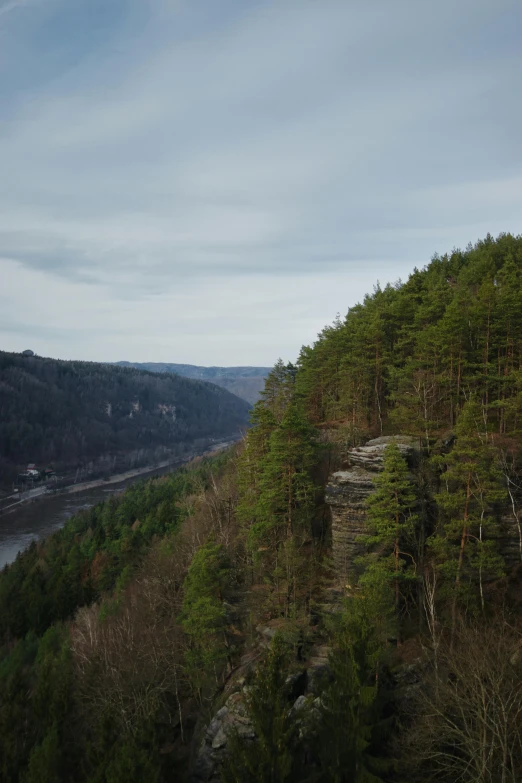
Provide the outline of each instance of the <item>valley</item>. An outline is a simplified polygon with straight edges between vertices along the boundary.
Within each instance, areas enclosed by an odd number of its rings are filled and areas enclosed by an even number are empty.
[[[118,366],[132,367],[158,373],[171,373],[189,378],[207,381],[226,389],[230,392],[252,404],[257,402],[264,387],[265,380],[271,368],[267,367],[206,367],[184,364],[162,363],[155,362],[139,363],[119,361]]]
[[[102,478],[162,462],[172,461],[204,448],[214,440],[238,437],[248,426],[249,404],[226,390],[204,381],[99,363],[63,361],[33,356],[0,352],[0,489],[9,492],[31,464],[36,465],[38,473],[46,469],[63,476],[75,475],[76,481]]]
[[[137,469],[103,479],[66,484],[58,491],[53,491],[52,486],[42,486],[23,492],[6,496],[0,500],[0,570],[9,563],[33,541],[44,539],[52,533],[59,529],[74,515],[99,503],[103,503],[111,496],[117,496],[128,487],[137,482],[168,474],[181,465],[198,456],[211,456],[230,446],[230,440],[213,445],[199,454],[187,455],[185,459]]]
[[[522,783],[522,102],[522,1],[239,2],[142,0],[0,0],[0,783]]]
[[[246,782],[423,783],[434,780],[464,783],[518,782],[522,773],[522,619],[520,596],[522,557],[522,400],[522,238],[504,234],[437,257],[403,283],[376,289],[303,348],[295,364],[278,361],[267,377],[263,394],[251,411],[248,432],[221,452],[140,480],[135,476],[34,503],[0,517],[7,565],[0,574],[0,779],[38,783],[42,780],[116,783],[241,783]]]
[[[126,474],[114,476],[108,481],[101,480],[74,485],[57,495],[48,494],[44,488],[26,492],[21,502],[4,506],[0,514],[0,569],[14,560],[19,552],[23,551],[31,542],[43,539],[62,527],[74,515],[123,492],[126,488],[137,481],[162,475],[171,471],[175,468],[171,464],[132,472],[133,475]]]

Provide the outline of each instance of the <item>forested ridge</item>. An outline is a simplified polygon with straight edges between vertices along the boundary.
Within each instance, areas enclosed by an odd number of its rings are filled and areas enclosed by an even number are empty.
[[[323,330],[313,348],[303,348],[299,361],[299,388],[306,401],[307,416],[313,423],[341,419],[350,424],[350,436],[354,442],[360,436],[398,430],[421,435],[428,440],[439,431],[453,427],[466,400],[475,399],[483,408],[488,431],[500,434],[517,433],[520,427],[518,402],[521,389],[522,333],[521,280],[522,240],[503,234],[496,240],[490,237],[465,250],[434,258],[426,268],[414,271],[405,284],[379,286],[358,305],[350,309],[346,317]]]
[[[170,375],[159,375],[133,369],[91,362],[65,361],[0,352],[0,474],[2,483],[7,484],[29,461],[44,467],[50,465],[61,471],[77,467],[104,473],[146,464],[155,459],[182,454],[184,447],[195,442],[237,434],[248,423],[248,404],[214,385]]]
[[[120,497],[80,515],[45,543],[34,545],[0,575],[0,779],[7,781],[162,782],[175,781],[385,783],[444,781],[448,783],[520,783],[522,776],[522,611],[519,588],[522,569],[522,387],[522,238],[503,235],[435,259],[404,282],[376,291],[321,333],[313,346],[303,348],[295,365],[278,362],[269,376],[243,442],[215,460],[202,461],[172,475],[137,485]],[[361,553],[343,574],[337,569],[325,488],[339,469],[342,475],[359,475],[373,487],[366,502],[353,505]],[[382,461],[369,472],[354,466],[354,450],[377,436],[411,436],[408,452],[392,439],[381,449]]]

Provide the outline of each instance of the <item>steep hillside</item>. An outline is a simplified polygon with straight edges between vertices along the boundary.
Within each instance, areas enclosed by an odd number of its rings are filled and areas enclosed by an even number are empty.
[[[166,457],[181,453],[186,444],[236,434],[247,424],[249,404],[224,390],[205,382],[191,380],[174,375],[158,375],[134,369],[87,362],[64,361],[0,352],[0,476],[5,484],[23,466],[30,462],[46,465],[51,463],[60,470],[91,464],[92,469],[104,470],[143,464],[158,456]]]
[[[80,514],[46,542],[34,544],[0,575],[0,780],[35,783],[73,779],[79,783],[306,783],[432,783],[519,783],[522,779],[522,606],[520,596],[522,569],[522,314],[522,238],[502,236],[434,260],[405,283],[375,291],[301,353],[297,366],[278,362],[268,376],[245,439],[214,460],[201,460],[177,473],[133,486],[123,495]]]
[[[261,391],[264,387],[265,380],[271,368],[265,367],[206,367],[183,364],[161,363],[132,363],[123,361],[116,363],[120,366],[133,367],[159,373],[172,373],[186,377],[208,381],[226,389],[252,404],[258,400]]]
[[[473,398],[480,404],[485,427],[488,431],[502,435],[519,433],[522,378],[522,238],[506,234],[494,239],[490,236],[465,250],[435,257],[424,269],[414,271],[405,283],[378,287],[359,304],[350,309],[345,318],[324,329],[313,347],[303,349],[298,361],[298,389],[310,420],[318,425],[333,422],[342,427],[347,440],[355,446],[360,439],[398,430],[420,436],[429,441],[454,427],[465,402]]]

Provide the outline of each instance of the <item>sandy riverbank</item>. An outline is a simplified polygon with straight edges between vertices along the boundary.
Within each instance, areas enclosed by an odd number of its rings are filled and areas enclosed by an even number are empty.
[[[112,484],[119,483],[162,468],[179,465],[187,461],[186,459],[182,460],[178,460],[172,461],[167,461],[152,465],[135,469],[122,473],[114,475],[108,478],[97,479],[68,486],[61,490],[59,494],[69,494]],[[192,459],[194,457],[189,457],[188,460]]]

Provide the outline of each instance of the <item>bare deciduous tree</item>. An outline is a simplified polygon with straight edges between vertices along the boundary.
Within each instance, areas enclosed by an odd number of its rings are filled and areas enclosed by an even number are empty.
[[[450,783],[520,783],[522,777],[522,635],[505,621],[497,621],[488,626],[467,627],[458,631],[452,647],[441,645],[438,652],[438,666],[431,679],[424,681],[413,701],[412,720],[400,743],[404,769],[418,781],[446,781]]]
[[[111,615],[102,617],[98,606],[94,605],[78,612],[72,634],[72,647],[77,669],[80,701],[86,704],[90,715],[99,715],[109,711],[119,723],[123,731],[131,733],[144,722],[160,716],[163,721],[172,722],[174,717],[167,708],[168,700],[177,699],[180,727],[182,733],[181,708],[183,676],[183,634],[176,620],[177,605],[176,596],[176,585],[156,574],[157,579],[138,580],[125,597],[124,605]]]

